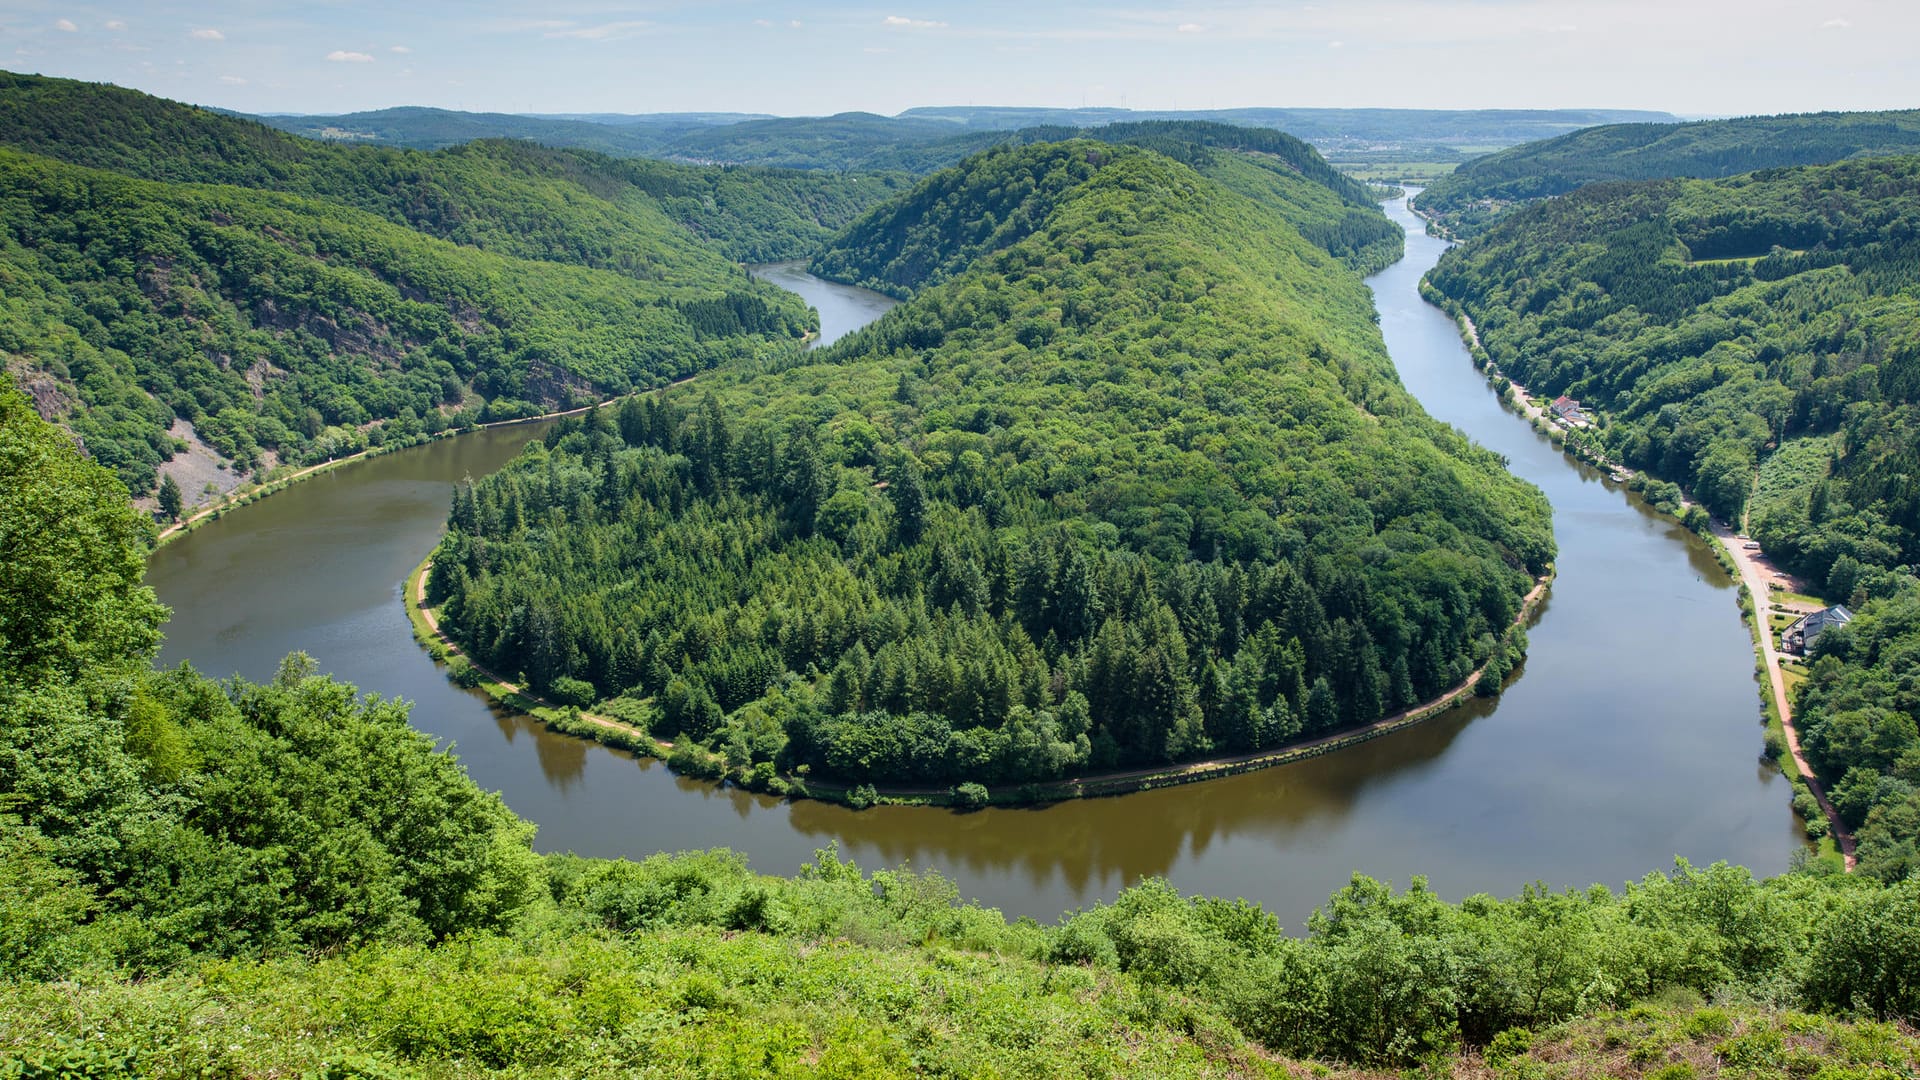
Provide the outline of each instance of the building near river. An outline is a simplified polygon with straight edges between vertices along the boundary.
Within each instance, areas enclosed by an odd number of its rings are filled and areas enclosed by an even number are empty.
[[[1843,604],[1830,607],[1805,615],[1788,626],[1781,634],[1781,651],[1794,655],[1805,655],[1822,633],[1835,626],[1844,625],[1852,620],[1852,613]]]
[[[1578,400],[1562,395],[1555,399],[1550,406],[1552,416],[1570,425],[1583,423],[1588,419]]]

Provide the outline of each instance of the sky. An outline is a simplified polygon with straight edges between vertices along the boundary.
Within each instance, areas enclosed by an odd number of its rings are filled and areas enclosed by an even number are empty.
[[[1920,0],[1326,0],[1295,2],[1050,3],[1045,0],[804,4],[717,0],[499,2],[162,0],[0,0],[0,67],[109,82],[180,100],[252,112],[335,113],[409,104],[504,112],[730,111],[812,116],[854,110],[891,114],[915,105],[1115,106],[1157,109],[1346,106],[1458,108],[1643,108],[1695,116],[1920,106]]]

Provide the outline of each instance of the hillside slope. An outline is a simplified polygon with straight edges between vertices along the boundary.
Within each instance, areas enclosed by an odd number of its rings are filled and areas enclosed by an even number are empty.
[[[436,153],[316,144],[247,120],[104,85],[0,73],[0,148],[8,175],[5,264],[12,279],[0,325],[6,368],[140,496],[187,433],[237,468],[315,460],[386,439],[412,439],[467,420],[505,418],[664,381],[796,339],[812,317],[793,296],[742,274],[735,261],[801,255],[896,186],[892,179],[746,169],[704,169],[507,142],[476,143]]]
[[[399,148],[339,145],[298,138],[255,121],[100,84],[0,72],[0,143],[57,159],[152,180],[223,184],[320,197],[370,212],[440,238],[524,257],[592,266],[652,278],[690,258],[709,258],[707,239],[725,260],[764,261],[802,256],[861,212],[890,195],[898,180],[767,169],[719,169],[610,158],[584,151],[557,150],[523,141],[489,140],[429,153]]]
[[[1429,278],[1441,299],[1472,317],[1492,362],[1538,395],[1571,394],[1602,419],[1599,428],[1573,437],[1594,440],[1607,456],[1682,486],[1723,521],[1747,524],[1771,556],[1831,598],[1862,612],[1855,628],[1823,637],[1796,710],[1812,758],[1850,825],[1861,826],[1861,868],[1896,879],[1919,862],[1920,696],[1912,686],[1920,633],[1920,363],[1920,157],[1892,157],[1765,172],[1721,180],[1596,185],[1522,211],[1444,257]]]
[[[1556,138],[1522,144],[1470,162],[1432,184],[1416,200],[1416,206],[1458,237],[1472,236],[1515,207],[1602,181],[1727,177],[1760,169],[1830,163],[1853,157],[1920,152],[1920,110],[1882,112],[1826,113],[1755,117],[1676,124],[1613,124],[1579,131]]]
[[[1208,123],[1148,122],[1077,131],[1063,128],[1023,129],[963,169],[948,169],[924,180],[911,192],[870,212],[811,260],[815,273],[900,296],[955,275],[982,255],[1017,243],[1047,218],[1056,198],[1090,173],[1085,162],[1060,161],[1056,156],[1021,152],[1017,148],[1078,137],[1150,149],[1178,161],[1281,214],[1303,236],[1357,270],[1370,271],[1391,263],[1402,254],[1402,231],[1383,216],[1367,188],[1331,168],[1309,145],[1283,133]]]
[[[138,495],[153,488],[155,467],[176,449],[168,428],[179,417],[239,469],[255,469],[270,451],[282,462],[323,459],[375,439],[414,437],[446,428],[473,394],[488,400],[488,419],[652,385],[792,342],[811,325],[811,314],[791,298],[754,287],[738,269],[711,254],[679,264],[672,283],[461,247],[333,203],[232,187],[142,181],[0,149],[0,271],[7,283],[0,309],[0,348],[9,374],[33,392],[44,414],[62,421]]]
[[[885,784],[1014,783],[1259,747],[1377,717],[1451,687],[1482,660],[1507,665],[1509,625],[1553,550],[1544,500],[1456,433],[1426,418],[1394,378],[1361,280],[1298,235],[1280,207],[1255,202],[1154,151],[1082,140],[979,155],[933,185],[960,194],[905,227],[932,232],[994,213],[984,203],[1005,177],[1034,218],[1024,238],[985,255],[843,343],[761,372],[723,372],[693,396],[622,408],[619,424],[564,431],[459,498],[431,587],[455,636],[484,663],[588,701],[630,693],[662,737],[706,741],[758,785],[781,773]]]

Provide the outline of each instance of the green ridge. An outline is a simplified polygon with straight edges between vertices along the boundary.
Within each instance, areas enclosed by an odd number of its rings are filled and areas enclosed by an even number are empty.
[[[1686,488],[1718,518],[1748,525],[1771,558],[1862,615],[1855,627],[1822,637],[1794,711],[1810,757],[1850,825],[1860,828],[1862,868],[1894,880],[1914,866],[1920,833],[1920,699],[1911,678],[1920,657],[1920,387],[1920,157],[1894,157],[1757,173],[1718,180],[1594,186],[1518,213],[1443,258],[1428,279],[1441,296],[1473,317],[1492,362],[1537,396],[1572,395],[1600,418],[1592,437],[1609,457]]]
[[[609,709],[651,725],[657,737],[708,742],[748,783],[785,790],[781,774],[885,785],[1013,784],[1253,749],[1374,719],[1443,692],[1491,657],[1495,688],[1518,641],[1505,635],[1553,549],[1544,499],[1455,432],[1428,419],[1395,380],[1360,280],[1297,234],[1279,207],[1253,201],[1153,151],[1083,140],[986,153],[909,197],[897,217],[933,251],[945,229],[989,215],[957,204],[1000,188],[1036,218],[1024,234],[836,347],[761,370],[720,372],[699,389],[554,429],[543,444],[458,496],[429,590],[451,632],[482,664],[581,705],[628,695]]]

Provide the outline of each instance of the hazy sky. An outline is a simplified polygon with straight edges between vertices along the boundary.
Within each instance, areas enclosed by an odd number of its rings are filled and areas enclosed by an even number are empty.
[[[14,70],[107,81],[187,101],[250,111],[337,112],[407,104],[512,112],[754,111],[788,115],[949,104],[1102,105],[1183,109],[1239,106],[1620,107],[1702,114],[1920,107],[1920,0],[1319,0],[1315,3],[1162,2],[1139,5],[1035,2],[784,4],[729,0],[641,3],[553,0],[546,3],[319,0],[315,2],[0,0],[0,57]]]

